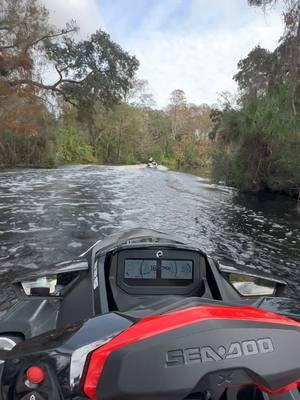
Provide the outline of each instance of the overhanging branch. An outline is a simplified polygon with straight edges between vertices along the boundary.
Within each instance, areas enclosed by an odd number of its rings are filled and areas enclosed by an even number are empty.
[[[55,83],[51,85],[47,85],[42,83],[42,82],[35,81],[28,79],[22,79],[16,80],[9,82],[9,85],[13,87],[25,85],[34,86],[44,90],[56,90],[62,84],[68,83],[71,84],[81,84],[92,74],[90,73],[84,78],[80,80],[67,79],[63,78],[62,77],[61,72],[58,70],[56,71],[60,73],[60,79]]]
[[[28,49],[38,44],[38,43],[47,39],[51,39],[66,35],[73,32],[76,32],[78,28],[74,27],[72,27],[68,29],[64,29],[58,32],[50,34],[45,35],[38,39],[32,42],[26,47],[26,51],[28,51]]]

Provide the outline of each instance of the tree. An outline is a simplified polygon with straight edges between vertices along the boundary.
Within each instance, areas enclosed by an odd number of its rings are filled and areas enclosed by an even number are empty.
[[[131,56],[118,45],[111,40],[109,35],[100,30],[90,36],[89,40],[77,41],[72,36],[78,29],[74,22],[68,23],[64,29],[58,29],[50,26],[48,20],[48,14],[45,8],[39,4],[37,0],[1,0],[0,7],[1,14],[0,27],[0,77],[2,85],[14,91],[29,89],[36,92],[46,91],[63,96],[67,101],[74,101],[77,105],[83,100],[93,97],[104,102],[109,103],[121,98],[122,94],[131,87],[131,82],[138,67],[138,62],[136,58]],[[57,79],[51,84],[45,83],[44,77],[36,71],[39,60],[43,60],[47,63],[52,65],[57,74]]]
[[[134,78],[131,86],[124,96],[124,101],[131,105],[144,109],[150,109],[155,107],[155,101],[153,95],[150,91],[149,86],[149,81],[145,80],[138,79]]]
[[[167,108],[169,114],[172,122],[172,134],[175,141],[178,137],[178,136],[182,137],[184,133],[185,117],[186,117],[187,103],[186,96],[184,90],[176,89],[171,93],[170,98],[170,102]]]
[[[122,99],[122,97],[132,86],[135,73],[139,65],[138,60],[133,56],[122,50],[120,46],[111,40],[110,36],[99,29],[96,33],[92,34],[88,40],[76,42],[68,36],[58,42],[52,43],[51,42],[46,45],[46,50],[48,57],[54,65],[59,77],[56,83],[50,86],[50,90],[54,90],[64,95],[67,100],[75,100],[75,103],[80,106],[97,100],[108,106]],[[68,78],[72,75],[72,79]]]
[[[146,159],[149,158],[149,155],[153,156],[156,160],[168,159],[172,157],[173,153],[173,139],[171,135],[171,123],[169,118],[167,114],[160,110],[148,110],[144,115],[142,134],[140,140],[141,145],[140,147],[140,151],[145,160]]]
[[[3,154],[9,149],[13,163],[17,163],[16,144],[24,141],[15,137],[16,134],[26,135],[29,143],[33,143],[32,137],[40,138],[40,132],[45,132],[44,121],[55,116],[50,114],[49,100],[54,101],[56,111],[68,102],[73,106],[69,110],[69,115],[76,116],[81,129],[80,136],[96,151],[102,138],[101,124],[99,124],[99,116],[103,117],[105,112],[121,102],[125,95],[132,87],[138,65],[138,60],[123,50],[119,45],[112,41],[108,34],[100,30],[92,34],[87,40],[79,40],[76,36],[78,28],[72,20],[62,29],[49,25],[48,12],[37,0],[0,0],[0,101],[1,135],[0,147]],[[80,143],[81,137],[74,141],[78,131],[77,126],[63,126],[66,130],[65,140],[69,140],[73,143]],[[47,82],[48,77],[43,74],[43,66],[52,69],[55,74],[52,83]],[[46,146],[46,139],[42,144]]]
[[[300,182],[300,151],[299,128],[299,119],[294,117],[290,104],[291,93],[288,86],[283,86],[276,91],[260,97],[250,99],[244,103],[242,108],[234,110],[228,110],[223,114],[218,142],[218,150],[214,156],[213,175],[219,180],[223,180],[244,190],[257,191],[265,190],[288,191],[295,194],[299,192]]]
[[[188,103],[187,102],[186,96],[184,91],[180,89],[176,89],[170,93],[170,104],[175,106],[180,107],[184,106]]]
[[[210,117],[211,108],[206,104],[199,105],[192,104],[188,104],[187,109],[187,131],[190,133],[185,137],[190,141],[197,140],[204,140],[208,139],[208,135],[212,127],[212,121]]]
[[[23,1],[15,0],[8,1],[2,0],[0,2],[0,99],[1,111],[2,133],[8,130],[17,133],[35,133],[36,127],[33,122],[35,115],[41,113],[41,103],[37,96],[35,88],[23,85],[11,85],[11,80],[24,79],[32,79],[34,71],[33,48],[38,45],[37,38],[46,35],[45,25],[47,18],[47,11],[34,0]]]
[[[277,0],[248,0],[248,3],[252,6],[266,7],[267,6],[273,4],[271,3],[276,3]]]
[[[48,11],[35,0],[0,0],[0,76],[2,85],[15,91],[27,89],[35,90],[36,89],[59,90],[60,83],[57,82],[52,85],[46,85],[39,79],[36,59],[40,60],[47,56],[45,45],[47,43],[52,43],[78,30],[74,23],[67,24],[65,29],[57,29],[50,26],[48,22]]]
[[[239,61],[238,66],[239,71],[233,78],[238,84],[244,96],[254,98],[260,95],[268,93],[269,88],[272,84],[272,78],[275,79],[273,75],[275,58],[273,53],[258,46],[249,53],[247,57]]]
[[[73,76],[81,83],[77,85],[72,82],[65,82],[62,87],[63,94],[67,101],[71,101],[78,109],[78,117],[80,122],[85,124],[88,130],[92,147],[96,151],[101,133],[99,130],[99,118],[106,111],[112,108],[122,100],[127,92],[132,88],[135,74],[139,64],[136,58],[123,51],[120,46],[115,43],[110,39],[109,35],[102,31],[98,31],[87,41],[75,43],[67,38],[61,43],[53,45],[48,48],[50,59],[55,60],[57,71],[61,74],[69,74],[68,68],[71,66]]]
[[[284,49],[286,72],[286,78],[292,92],[291,103],[294,114],[296,116],[296,95],[299,88],[298,81],[299,76],[300,54],[300,4],[299,0],[283,0],[284,7],[283,10],[283,14],[285,26],[285,32],[281,42],[284,45],[280,49]],[[248,3],[253,6],[259,6],[265,8],[269,5],[277,4],[279,0],[248,0]]]

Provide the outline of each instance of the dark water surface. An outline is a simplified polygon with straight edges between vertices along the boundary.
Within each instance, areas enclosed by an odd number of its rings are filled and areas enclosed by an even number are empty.
[[[234,263],[256,267],[289,281],[294,290],[300,289],[300,215],[295,201],[282,196],[258,198],[250,195],[240,195],[234,189],[210,184],[205,180],[188,174],[148,169],[139,167],[113,167],[77,166],[48,170],[13,170],[0,173],[0,275],[1,283],[0,305],[4,306],[12,295],[5,289],[8,281],[15,278],[26,271],[41,270],[57,262],[76,257],[97,240],[120,229],[136,227],[147,227],[178,234],[185,238],[198,242],[203,250],[216,257],[226,264]]]

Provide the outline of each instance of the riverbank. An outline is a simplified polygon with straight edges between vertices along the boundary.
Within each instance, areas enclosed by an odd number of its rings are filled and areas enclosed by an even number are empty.
[[[107,163],[109,164],[89,163],[52,163],[46,164],[45,163],[36,165],[20,164],[12,166],[8,165],[0,165],[0,171],[4,172],[8,170],[14,169],[18,170],[29,169],[53,169],[66,167],[71,166],[89,166],[114,167],[122,169],[124,167],[128,169],[144,168],[147,163],[134,164],[136,163],[122,164],[115,164]],[[187,166],[181,166],[177,169],[175,161],[174,163],[169,162],[167,166],[165,165],[159,164],[159,170],[165,171],[170,170],[170,171],[187,173],[196,176],[205,178],[215,184],[226,185],[226,184],[221,182],[217,182],[212,179],[212,172],[207,166],[203,167]],[[280,195],[284,197],[288,197],[292,198],[296,200],[300,203],[300,194],[298,190],[271,190],[266,188],[263,190],[254,191],[248,190],[241,190],[237,188],[241,193],[245,193],[250,195],[259,197],[265,194],[268,195],[274,195],[274,197]]]
[[[254,196],[271,195],[278,196],[289,197],[294,199],[298,201],[300,207],[300,189],[273,190],[266,188],[259,190],[243,190],[233,185],[231,186],[234,187],[242,193],[249,194],[247,195]],[[225,182],[215,181],[212,176],[212,171],[206,168],[188,167],[185,167],[177,169],[173,168],[172,170],[191,174],[199,177],[203,177],[209,179],[213,183],[221,185],[227,186]]]

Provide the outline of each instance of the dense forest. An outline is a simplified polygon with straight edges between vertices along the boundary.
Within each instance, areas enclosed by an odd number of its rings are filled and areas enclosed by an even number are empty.
[[[170,94],[170,103],[165,110],[157,110],[147,82],[136,78],[136,74],[139,64],[138,60],[112,41],[108,34],[99,30],[83,41],[78,39],[78,27],[73,20],[62,29],[51,26],[48,21],[48,11],[36,0],[1,0],[0,49],[1,130],[0,135],[0,158],[2,166],[46,166],[64,163],[100,163],[123,164],[145,162],[151,155],[159,162],[174,168],[185,166],[205,167],[209,159],[206,141],[200,140],[211,130],[210,108],[206,105],[188,104],[184,91],[176,90]]]
[[[285,28],[277,48],[272,52],[257,46],[243,59],[238,64],[238,71],[234,78],[240,89],[236,105],[226,104],[216,127],[217,147],[213,160],[212,172],[215,179],[224,181],[245,190],[255,191],[268,190],[288,193],[299,198],[300,186],[300,38],[300,0],[284,0],[283,16]],[[268,12],[268,6],[272,6],[277,1],[273,0],[249,0],[250,6],[261,6]]]
[[[184,91],[175,88],[170,95],[169,104],[163,109],[157,109],[147,82],[137,78],[139,63],[135,56],[122,49],[105,31],[98,30],[83,41],[78,34],[79,28],[75,21],[68,21],[63,28],[50,25],[48,11],[36,0],[0,0],[0,167],[27,166],[52,166],[69,163],[131,164],[145,162],[151,155],[160,163],[175,169],[196,169],[203,174],[210,174],[213,180],[224,182],[248,191],[273,190],[298,195],[300,188],[300,71],[300,8],[298,0],[285,0],[283,12],[285,28],[277,48],[272,52],[258,46],[239,62],[234,78],[239,88],[238,98],[233,102],[225,96],[222,106],[189,103]],[[266,13],[275,0],[247,0],[245,6],[261,7]]]

